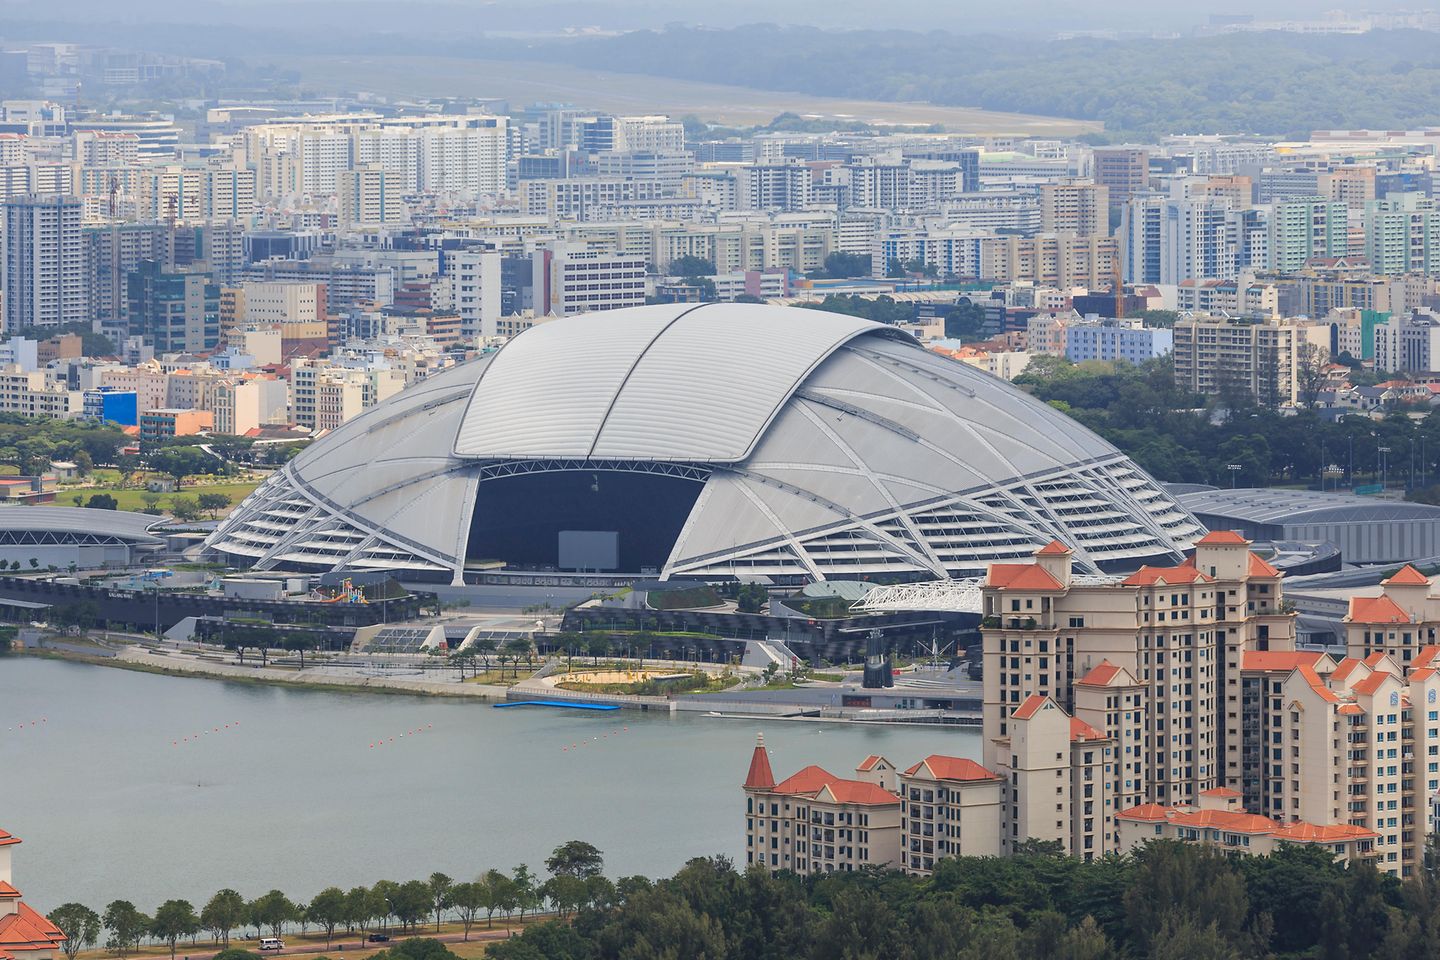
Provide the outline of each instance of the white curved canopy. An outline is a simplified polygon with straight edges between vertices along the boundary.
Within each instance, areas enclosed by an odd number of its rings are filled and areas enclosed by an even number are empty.
[[[453,449],[457,456],[482,459],[571,458],[734,463],[748,456],[778,411],[811,370],[847,341],[866,333],[911,340],[904,333],[864,319],[813,310],[783,310],[746,303],[651,306],[596,313],[573,321],[551,321],[532,327],[506,345],[481,375]]]

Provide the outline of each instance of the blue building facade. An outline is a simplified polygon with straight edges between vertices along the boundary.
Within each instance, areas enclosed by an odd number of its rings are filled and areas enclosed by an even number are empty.
[[[138,426],[138,398],[135,390],[104,386],[83,391],[83,414],[85,418],[111,422],[124,426]]]

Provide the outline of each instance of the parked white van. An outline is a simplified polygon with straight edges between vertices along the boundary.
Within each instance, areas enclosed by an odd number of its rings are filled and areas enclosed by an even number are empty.
[[[284,944],[281,939],[274,937],[262,937],[258,946],[260,951],[279,951],[284,949]]]

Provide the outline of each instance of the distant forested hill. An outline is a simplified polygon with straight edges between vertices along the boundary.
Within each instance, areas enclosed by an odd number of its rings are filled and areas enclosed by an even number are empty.
[[[521,50],[492,47],[474,55],[557,60],[577,65],[809,93],[888,100],[912,100],[1103,121],[1109,130],[1127,133],[1250,133],[1279,136],[1332,127],[1396,128],[1440,124],[1440,35],[1410,31],[1331,37],[1273,33],[1178,39],[1024,41],[1008,38],[935,33],[824,30],[757,25],[728,30],[676,28],[579,41],[538,42]]]

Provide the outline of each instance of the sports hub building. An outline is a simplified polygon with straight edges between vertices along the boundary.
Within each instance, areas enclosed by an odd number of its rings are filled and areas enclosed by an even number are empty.
[[[678,304],[612,311],[544,322],[515,337],[498,353],[443,371],[336,429],[268,479],[209,537],[208,545],[232,561],[264,569],[384,569],[403,576],[462,581],[468,568],[615,572],[690,578],[766,576],[782,581],[883,576],[920,579],[981,574],[990,561],[1021,560],[1054,538],[1073,546],[1078,570],[1130,570],[1145,562],[1174,563],[1203,531],[1196,519],[1115,448],[1064,415],[998,379],[928,351],[902,331],[865,320],[814,310],[739,304]]]

